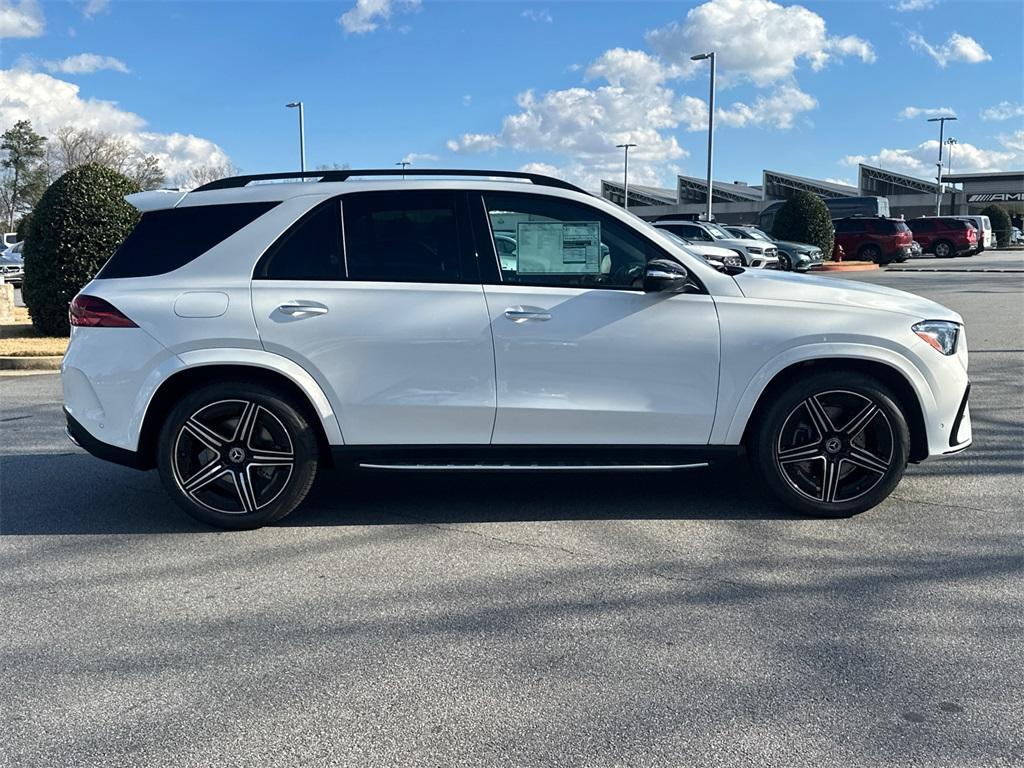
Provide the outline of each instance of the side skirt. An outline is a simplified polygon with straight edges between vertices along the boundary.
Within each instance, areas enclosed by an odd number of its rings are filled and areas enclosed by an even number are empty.
[[[336,465],[375,470],[414,471],[518,471],[523,472],[546,471],[665,471],[705,467],[717,462],[733,460],[742,455],[742,446],[644,446],[636,445],[614,446],[605,445],[585,446],[532,445],[528,446],[486,445],[443,445],[435,446],[332,446],[332,456]]]

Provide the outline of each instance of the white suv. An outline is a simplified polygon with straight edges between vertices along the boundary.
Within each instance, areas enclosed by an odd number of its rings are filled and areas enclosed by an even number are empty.
[[[61,369],[69,437],[97,456],[142,469],[157,467],[168,491],[189,514],[217,526],[254,527],[280,519],[303,501],[319,466],[335,464],[394,471],[670,470],[694,467],[747,451],[768,488],[797,511],[845,517],[879,504],[897,485],[908,463],[959,451],[971,444],[966,347],[961,316],[922,297],[870,285],[732,267],[721,271],[618,207],[555,179],[522,173],[407,170],[404,182],[389,171],[329,171],[305,175],[321,181],[284,182],[298,174],[233,177],[184,193],[151,192],[128,196],[144,213],[131,235],[71,304],[72,338]],[[498,257],[495,232],[514,239],[515,264]]]
[[[671,232],[689,241],[697,243],[704,242],[732,250],[742,257],[744,265],[752,268],[779,269],[778,249],[774,243],[766,243],[756,240],[736,237],[713,222],[666,219],[653,222],[654,226]]]

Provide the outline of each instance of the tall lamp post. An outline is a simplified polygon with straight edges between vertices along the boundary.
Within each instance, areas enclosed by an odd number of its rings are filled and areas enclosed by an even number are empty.
[[[299,124],[300,163],[300,169],[304,174],[306,169],[305,156],[304,121],[304,106],[302,101],[287,103],[286,108],[298,108]]]
[[[403,160],[395,163],[396,166],[401,166],[402,170],[402,177],[404,181],[406,177],[405,171],[408,166],[412,164],[411,161],[407,161]]]
[[[953,149],[958,142],[955,138],[951,137],[945,140],[945,144],[949,147],[948,151],[947,168],[947,175],[952,175],[952,163]],[[955,182],[954,187],[955,189]]]
[[[958,119],[954,116],[942,116],[944,117],[928,118],[927,122],[939,122],[940,126],[939,145],[939,154],[937,166],[936,205],[936,216],[941,215],[942,185],[943,151],[943,145],[944,123],[947,121],[955,121]]]
[[[616,148],[620,148],[624,149],[624,205],[623,203],[624,210],[628,210],[628,154],[630,148],[635,148],[637,145],[633,143],[623,143],[625,144],[616,145]]]
[[[715,109],[714,103],[715,99],[716,69],[716,51],[708,52],[691,56],[691,60],[698,61],[706,59],[710,60],[709,114],[707,161],[707,202],[706,219],[711,222],[712,216],[713,184],[712,180],[713,160],[713,144]]]

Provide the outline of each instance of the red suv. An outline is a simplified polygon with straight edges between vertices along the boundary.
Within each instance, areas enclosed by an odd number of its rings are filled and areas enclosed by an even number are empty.
[[[904,221],[895,218],[854,216],[833,220],[836,244],[842,247],[847,257],[867,261],[873,261],[883,265],[894,261],[901,262],[910,257],[913,237],[910,229]]]
[[[977,230],[969,221],[948,217],[923,217],[910,220],[908,223],[913,233],[914,239],[919,242],[924,252],[932,253],[937,257],[972,256],[978,245]]]

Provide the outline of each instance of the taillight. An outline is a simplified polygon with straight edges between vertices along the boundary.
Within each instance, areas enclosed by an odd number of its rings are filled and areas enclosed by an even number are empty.
[[[71,302],[69,308],[69,321],[71,326],[86,327],[137,327],[136,323],[104,299],[92,296],[79,294]]]

